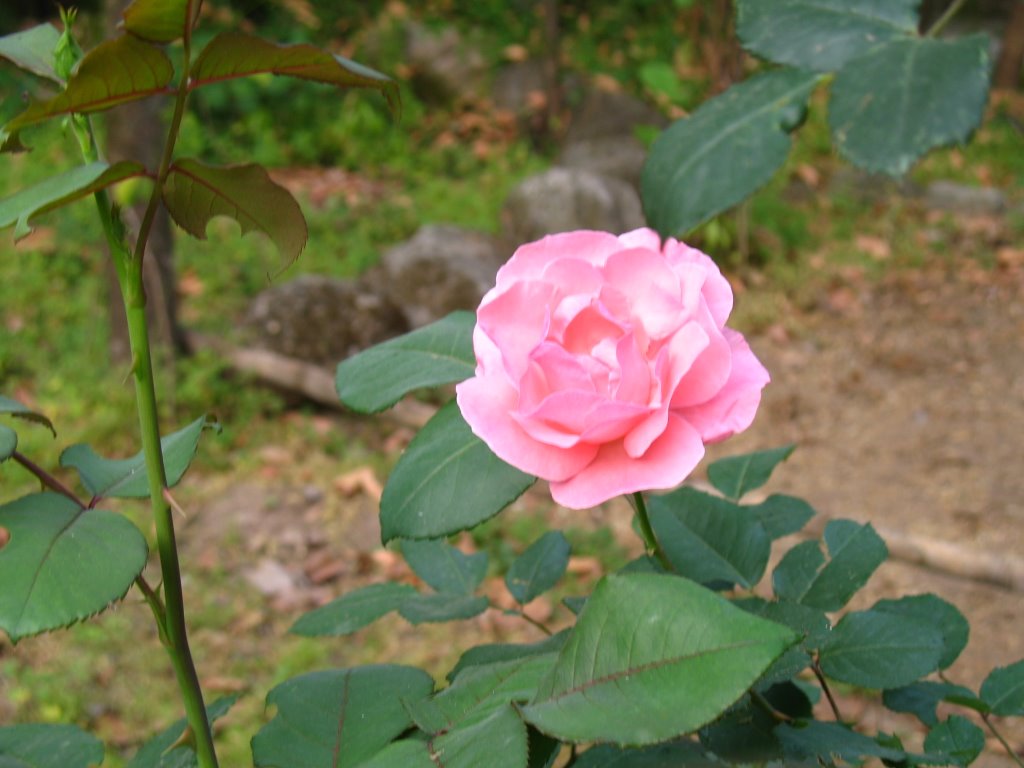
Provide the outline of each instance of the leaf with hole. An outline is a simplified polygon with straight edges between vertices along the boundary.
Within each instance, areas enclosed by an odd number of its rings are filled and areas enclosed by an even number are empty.
[[[418,593],[411,585],[388,582],[369,585],[351,592],[303,615],[289,628],[291,633],[304,636],[345,636],[365,627],[387,614],[398,609],[401,604]]]
[[[985,33],[952,40],[918,38],[891,41],[847,62],[837,75],[831,89],[829,120],[834,143],[842,155],[861,168],[896,176],[904,173],[925,153],[936,147],[967,140],[980,123],[988,96],[991,63],[990,38]]]
[[[145,539],[133,523],[121,515],[99,509],[83,509],[66,497],[51,493],[40,493],[23,497],[0,507],[0,526],[9,532],[10,540],[0,551],[0,625],[14,642],[24,637],[67,626],[104,610],[124,596],[145,565],[148,553]]]
[[[194,89],[211,83],[263,74],[282,75],[340,87],[374,89],[382,93],[395,117],[400,113],[400,99],[397,83],[381,73],[343,57],[331,54],[308,44],[279,45],[242,32],[223,32],[212,39],[202,51],[192,66],[190,88]]]
[[[767,183],[784,162],[789,152],[791,142],[789,134],[802,123],[810,93],[819,81],[820,75],[791,69],[778,69],[754,77],[707,101],[689,116],[672,124],[656,139],[643,169],[641,185],[644,208],[649,222],[662,236],[678,236],[736,205]]]
[[[121,162],[111,166],[103,162],[94,162],[56,175],[21,190],[11,196],[0,201],[0,229],[15,225],[15,239],[21,239],[32,232],[32,220],[43,214],[91,195],[127,179],[145,175],[145,170],[142,165],[132,162]]]
[[[417,594],[403,601],[399,608],[399,614],[413,625],[424,623],[439,623],[472,618],[484,612],[489,606],[488,597],[448,593],[436,593],[434,594]]]
[[[782,494],[773,494],[759,504],[749,507],[762,523],[770,538],[774,540],[800,531],[815,514],[814,510],[805,500]]]
[[[360,766],[411,726],[412,722],[402,702],[419,700],[433,691],[433,680],[427,673],[415,668],[391,665],[380,665],[312,672],[289,679],[272,689],[267,697],[267,705],[277,707],[276,716],[257,733],[252,742],[254,764],[258,768],[304,768],[308,766],[330,765],[339,768],[353,768]]]
[[[187,718],[181,718],[160,733],[143,744],[128,763],[126,768],[176,768],[180,765],[184,768],[194,768],[198,762],[194,749],[182,740],[188,726]],[[219,698],[207,706],[207,718],[211,724],[225,715],[239,698],[235,695]]]
[[[102,43],[84,56],[67,83],[66,89],[51,99],[34,103],[4,126],[2,132],[2,150],[18,148],[18,134],[22,129],[57,117],[75,113],[91,113],[166,92],[173,75],[173,66],[165,54],[159,49],[128,35]]]
[[[917,34],[919,0],[771,0],[738,0],[736,7],[736,33],[745,49],[776,63],[823,72],[834,72],[847,61],[888,40],[911,37]]]
[[[746,613],[714,593],[686,579],[668,575],[632,574],[602,578],[587,602],[549,677],[541,685],[535,699],[521,710],[526,720],[545,733],[572,742],[601,740],[622,745],[641,745],[664,741],[699,728],[724,712],[797,637],[789,630]]]
[[[760,521],[749,509],[720,498],[685,487],[671,493],[649,499],[649,517],[657,539],[675,570],[683,576],[703,583],[722,582],[750,588],[761,579],[770,555],[771,541]]]
[[[937,681],[919,681],[902,687],[885,690],[883,694],[883,703],[889,709],[895,712],[905,712],[913,714],[925,725],[933,726],[938,724],[937,707],[939,703],[954,697],[964,700],[975,698],[972,691],[962,686]]]
[[[1008,666],[996,668],[987,677],[980,688],[980,697],[991,709],[993,713],[1003,716],[1024,716],[1024,659]]]
[[[537,479],[503,462],[472,432],[454,401],[442,407],[411,442],[388,479],[381,501],[382,540],[386,543],[395,538],[421,539],[442,537],[470,528],[492,517],[521,495]]]
[[[103,744],[95,737],[72,725],[54,724],[26,724],[0,727],[0,765],[4,768],[88,768],[100,764],[104,758]]]
[[[862,524],[849,520],[833,520],[826,525],[824,537],[829,553],[827,562],[816,541],[802,542],[791,549],[783,558],[773,572],[773,588],[778,597],[828,611],[836,611],[842,608],[866,582],[888,555],[887,547],[870,524]]]
[[[459,311],[417,330],[367,349],[341,362],[337,367],[336,386],[340,399],[347,407],[362,413],[375,413],[394,405],[401,397],[417,389],[459,382],[473,376],[476,364],[472,341],[475,316],[472,312]]]
[[[124,11],[124,29],[134,35],[152,42],[166,44],[190,35],[199,13],[201,0],[134,0]]]
[[[835,627],[828,639],[821,647],[819,658],[821,669],[826,675],[838,681],[867,688],[883,689],[905,686],[937,670],[944,647],[942,631],[934,625],[909,616],[871,610],[846,614]]]
[[[54,52],[61,35],[54,26],[47,22],[22,31],[0,37],[0,58],[5,58],[21,69],[62,84],[63,80],[56,72],[54,66]]]
[[[745,494],[762,486],[768,481],[775,468],[789,457],[796,447],[791,444],[777,448],[764,450],[718,460],[708,467],[708,479],[715,488],[728,498],[737,501]]]
[[[938,628],[943,638],[943,651],[940,661],[940,669],[945,669],[955,662],[967,644],[970,630],[970,626],[967,620],[955,606],[933,594],[924,594],[903,597],[893,600],[881,600],[872,606],[872,610],[908,616],[929,623]]]
[[[570,555],[570,544],[561,531],[549,531],[536,541],[514,561],[506,574],[505,581],[507,588],[517,602],[524,605],[554,586],[566,571]]]
[[[213,218],[223,216],[233,219],[239,224],[243,235],[251,231],[263,232],[274,244],[288,265],[296,260],[306,244],[308,233],[305,219],[297,202],[285,188],[272,181],[264,168],[256,164],[221,167],[208,166],[194,159],[178,159],[172,165],[162,192],[165,205],[176,224],[197,239],[206,240],[206,227]]]
[[[930,752],[945,756],[952,763],[959,766],[966,766],[973,762],[985,748],[986,741],[984,732],[976,725],[962,716],[954,715],[932,727],[924,741],[924,748]]]
[[[60,458],[60,466],[73,468],[78,472],[84,486],[94,497],[113,498],[147,498],[149,494],[148,475],[143,451],[131,458],[121,460],[101,458],[87,444],[76,444],[64,450]],[[207,423],[204,415],[179,431],[163,437],[161,443],[168,487],[173,487],[180,481],[195,455],[202,430]]]
[[[52,423],[46,416],[27,407],[17,401],[7,397],[0,395],[0,415],[8,415],[44,425],[56,436],[56,432]]]
[[[427,584],[438,592],[462,595],[469,595],[479,586],[487,572],[488,557],[486,552],[467,554],[443,540],[404,540],[401,544],[403,556],[414,572]]]

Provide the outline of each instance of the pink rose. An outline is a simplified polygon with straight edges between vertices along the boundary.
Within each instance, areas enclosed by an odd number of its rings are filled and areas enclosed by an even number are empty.
[[[725,327],[733,302],[731,287],[708,255],[670,238],[663,246],[656,232],[644,228],[618,236],[591,230],[552,235],[520,247],[498,273],[496,286],[486,294],[478,310],[474,338],[477,374],[457,387],[457,402],[472,431],[507,463],[549,481],[554,499],[565,507],[583,509],[634,491],[671,488],[682,482],[704,456],[704,445],[725,439],[750,425],[769,377],[740,333]]]

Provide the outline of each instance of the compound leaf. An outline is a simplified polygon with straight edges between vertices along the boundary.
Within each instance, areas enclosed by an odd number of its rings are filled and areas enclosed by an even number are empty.
[[[0,415],[9,415],[44,425],[56,436],[56,432],[52,423],[46,416],[27,407],[17,401],[7,397],[0,395]]]
[[[737,501],[745,494],[762,486],[766,483],[777,465],[788,458],[796,448],[791,444],[782,447],[754,452],[748,454],[722,459],[711,464],[708,468],[708,479],[715,488],[728,498]]]
[[[418,593],[411,585],[388,582],[368,586],[355,590],[300,617],[290,628],[291,633],[306,636],[344,636],[359,630],[400,607],[402,603]]]
[[[190,35],[191,30],[195,23],[201,4],[201,0],[134,0],[124,11],[124,26],[127,31],[140,38],[157,43],[165,44]]]
[[[983,683],[980,690],[980,697],[991,709],[995,714],[1005,716],[1024,716],[1024,659],[1008,666],[995,668],[988,676]]]
[[[56,72],[54,66],[54,51],[60,38],[60,34],[55,27],[47,22],[23,31],[0,37],[0,57],[7,59],[20,68],[39,76],[61,83],[63,79]]]
[[[104,747],[98,739],[74,726],[61,724],[26,724],[0,727],[0,766],[14,768],[87,768],[101,763],[104,758]]]
[[[541,594],[554,586],[566,571],[570,555],[570,544],[561,531],[549,531],[536,541],[513,562],[506,575],[505,582],[509,591],[519,604],[525,605]]]

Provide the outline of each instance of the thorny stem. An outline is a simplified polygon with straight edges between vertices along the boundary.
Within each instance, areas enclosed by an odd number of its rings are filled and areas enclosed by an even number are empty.
[[[955,0],[934,24],[928,30],[924,36],[927,37],[936,37],[948,23],[961,9],[967,0]]]
[[[842,719],[840,711],[823,674],[820,668],[819,662],[816,658],[812,664],[812,669],[828,700],[836,721],[841,723]]]
[[[137,581],[156,618],[160,637],[169,654],[183,701],[200,768],[219,768],[201,688],[188,643],[180,570],[171,507],[164,496],[167,482],[160,440],[159,422],[143,281],[143,260],[150,231],[170,165],[188,94],[187,79],[191,61],[191,35],[186,33],[183,43],[183,74],[178,86],[175,106],[156,180],[142,220],[133,253],[124,242],[124,226],[116,217],[105,190],[95,195],[103,227],[116,267],[127,317],[132,360],[132,367],[151,505],[154,517],[163,584],[164,601],[142,581]],[[97,159],[98,154],[89,122],[73,123],[87,162]]]
[[[673,571],[674,569],[658,542],[650,522],[642,492],[634,492],[632,496],[641,533],[649,554],[653,554],[667,571]]]
[[[55,492],[68,498],[81,508],[86,508],[85,504],[69,489],[55,477],[29,459],[18,451],[14,451],[11,456],[14,460],[39,479],[42,484]]]

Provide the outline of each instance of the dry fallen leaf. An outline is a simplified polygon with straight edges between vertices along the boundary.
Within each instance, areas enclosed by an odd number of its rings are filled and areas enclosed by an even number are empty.
[[[364,493],[376,502],[380,501],[383,489],[381,484],[370,467],[364,466],[348,472],[336,478],[333,482],[334,488],[344,496],[349,497],[359,492]]]

